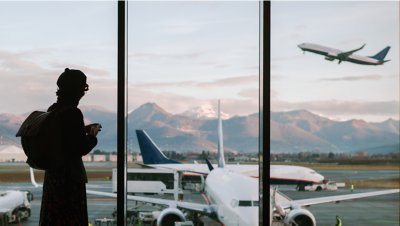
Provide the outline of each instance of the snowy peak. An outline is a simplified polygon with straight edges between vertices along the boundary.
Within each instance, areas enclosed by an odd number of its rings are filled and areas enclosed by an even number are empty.
[[[218,117],[218,113],[217,110],[214,109],[212,105],[207,104],[197,107],[193,108],[182,113],[180,115],[196,119],[214,119]],[[228,114],[224,113],[221,110],[221,118],[224,119],[229,119],[230,117]]]

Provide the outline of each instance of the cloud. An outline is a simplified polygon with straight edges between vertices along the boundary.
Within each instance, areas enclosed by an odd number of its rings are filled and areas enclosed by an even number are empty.
[[[247,89],[243,89],[243,90],[239,92],[239,95],[246,98],[258,98],[259,96],[259,89],[251,88]]]
[[[332,117],[340,116],[341,117],[347,117],[347,119],[354,118],[361,118],[365,119],[372,118],[380,120],[384,120],[388,118],[392,118],[399,119],[399,114],[400,106],[399,101],[395,100],[389,101],[351,101],[331,100],[317,101],[297,102],[277,101],[271,100],[271,111],[286,111],[304,109],[327,116]]]
[[[150,82],[136,83],[135,86],[143,88],[149,88],[172,87],[179,87],[183,86],[190,87],[199,87],[203,88],[212,87],[224,87],[229,86],[227,87],[236,86],[242,86],[248,84],[258,84],[259,80],[259,79],[258,75],[250,75],[246,76],[240,76],[220,79],[216,79],[216,80],[210,82],[192,81],[167,82]]]
[[[80,70],[85,73],[88,77],[105,77],[110,75],[110,73],[108,70],[85,66],[74,64],[67,64],[55,63],[51,65],[56,68],[61,68],[66,69],[64,68],[76,69]]]
[[[362,76],[347,76],[335,78],[324,78],[319,80],[326,81],[354,81],[369,80],[376,81],[374,80],[379,80],[383,78],[383,76],[379,75],[366,75]]]
[[[12,73],[16,76],[25,75],[29,74],[32,75],[36,72],[43,72],[45,69],[32,61],[32,55],[33,53],[28,51],[22,52],[11,52],[3,50],[0,50],[0,71],[2,75],[7,74],[11,75]]]
[[[86,105],[97,105],[102,106],[112,111],[116,111],[117,104],[117,89],[116,80],[111,76],[107,77],[110,73],[105,69],[73,63],[62,64],[57,62],[46,64],[40,62],[36,62],[33,55],[36,50],[21,52],[12,52],[0,50],[0,94],[4,97],[0,99],[1,112],[22,114],[39,109],[45,109],[57,100],[55,93],[57,89],[56,82],[59,75],[63,72],[65,67],[77,68],[83,71],[91,78],[89,81],[90,89],[81,101],[81,106]],[[252,97],[257,92],[248,88],[253,86],[258,87],[258,75],[246,75],[220,79],[216,79],[210,82],[192,81],[172,82],[158,82],[150,83],[130,84],[128,101],[130,111],[144,103],[149,101],[158,103],[172,113],[179,113],[194,107],[215,102],[217,98],[213,98],[228,89],[235,87],[231,99],[230,94],[224,93],[224,112],[231,114],[249,114],[258,111],[258,96]],[[186,93],[174,93],[176,87],[196,90],[197,94],[203,92],[208,88],[214,88],[214,90],[207,89],[208,93],[216,92],[217,94],[206,97],[203,95],[195,95],[191,96]],[[41,50],[43,54],[48,50]],[[241,90],[244,84],[245,90]]]
[[[137,53],[129,54],[129,59],[132,60],[141,60],[148,61],[162,59],[168,59],[183,60],[187,59],[198,58],[205,54],[204,52],[195,52],[175,53],[169,53],[171,52],[165,53],[160,53],[144,52],[140,52],[142,53]]]
[[[0,100],[1,112],[18,113],[25,113],[39,109],[46,109],[52,103],[56,101],[56,97],[55,93],[57,89],[56,82],[59,75],[63,72],[65,67],[78,68],[85,72],[88,76],[91,74],[99,76],[103,76],[109,73],[103,69],[94,68],[94,67],[79,66],[76,64],[71,64],[63,65],[59,63],[47,64],[36,62],[39,55],[50,55],[53,49],[30,49],[32,50],[10,52],[5,50],[0,50],[0,94],[2,97]],[[111,90],[109,88],[106,93],[100,100],[101,105],[106,106],[110,104],[103,101],[109,99],[110,94],[116,93],[116,89]],[[93,82],[92,78],[89,82]],[[104,82],[109,84],[109,81]]]

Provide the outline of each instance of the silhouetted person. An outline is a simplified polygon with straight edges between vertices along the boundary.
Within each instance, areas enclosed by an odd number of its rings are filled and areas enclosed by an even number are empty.
[[[89,126],[85,127],[82,113],[78,106],[80,100],[88,90],[88,86],[86,82],[86,75],[80,71],[67,68],[59,77],[57,81],[57,102],[50,106],[48,111],[56,111],[60,118],[60,127],[62,140],[61,144],[65,153],[65,164],[57,169],[46,170],[45,174],[39,226],[88,226],[88,220],[86,190],[87,176],[82,160],[82,156],[87,154],[96,146],[97,142],[96,136],[99,129],[93,126]]]

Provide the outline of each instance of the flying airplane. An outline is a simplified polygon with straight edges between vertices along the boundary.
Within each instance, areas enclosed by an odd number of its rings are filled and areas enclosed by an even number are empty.
[[[151,167],[162,169],[171,169],[183,172],[199,172],[206,175],[210,172],[206,164],[184,164],[174,160],[167,158],[156,144],[144,130],[136,130],[137,137],[144,164]],[[299,190],[304,190],[304,187],[308,185],[319,184],[327,182],[323,176],[310,168],[298,166],[282,165],[270,165],[270,184],[279,185],[297,185]],[[257,178],[259,173],[259,169],[258,165],[242,165],[234,164],[228,165],[228,164],[224,167],[234,172]]]
[[[8,190],[0,191],[0,213],[6,213],[6,222],[16,222],[18,223],[27,218],[31,215],[30,203],[33,199],[33,194],[28,191]]]
[[[373,56],[363,56],[352,54],[364,48],[365,44],[358,48],[353,50],[347,51],[343,51],[336,49],[316,44],[310,43],[303,43],[298,45],[301,50],[311,52],[325,56],[325,60],[333,61],[337,59],[339,65],[343,61],[347,61],[358,64],[369,65],[381,65],[390,60],[384,60],[390,48],[390,46],[385,47],[385,48]]]

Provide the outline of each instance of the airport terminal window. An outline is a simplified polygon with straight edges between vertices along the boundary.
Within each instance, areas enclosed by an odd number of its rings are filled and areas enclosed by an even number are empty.
[[[217,122],[216,118],[218,101],[220,99],[223,121],[225,160],[230,164],[258,164],[259,149],[259,96],[260,66],[259,52],[260,33],[259,2],[189,1],[178,2],[174,1],[129,1],[128,6],[128,54],[127,111],[129,112],[127,120],[127,151],[135,155],[141,152],[135,130],[144,130],[158,147],[169,158],[180,162],[205,164],[205,156],[214,164],[217,160],[216,153],[218,139]],[[201,177],[183,177],[184,182],[202,183]],[[187,190],[183,190],[183,198],[188,197]],[[128,209],[134,207],[132,203],[128,202]],[[239,155],[231,154],[231,150]],[[127,167],[134,167],[133,163]]]
[[[88,188],[101,189],[106,192],[112,192],[108,188],[111,183],[111,171],[116,162],[101,162],[100,157],[105,159],[108,153],[116,151],[115,143],[116,135],[114,131],[116,118],[116,51],[117,3],[109,1],[98,2],[68,1],[61,2],[41,1],[0,1],[0,25],[1,29],[0,44],[0,98],[0,168],[1,190],[27,190],[33,193],[34,198],[30,203],[30,217],[21,223],[25,226],[38,225],[39,221],[42,195],[42,189],[32,186],[29,179],[29,169],[26,163],[26,157],[20,146],[20,141],[15,135],[20,125],[30,112],[37,110],[45,110],[57,100],[56,92],[57,88],[56,82],[58,77],[66,68],[77,69],[85,72],[90,89],[81,100],[79,104],[87,123],[94,122],[99,122],[104,126],[99,135],[99,141],[92,153],[106,153],[101,155],[90,155],[83,157],[88,176]],[[88,212],[89,222],[94,226],[97,218],[110,217],[116,206],[115,198],[99,201],[96,196],[88,195]],[[34,174],[38,183],[43,184],[44,171],[35,170]]]
[[[163,151],[180,147],[184,157],[193,160],[191,151],[205,152],[215,162],[214,152],[216,147],[216,120],[199,123],[201,119],[187,120],[183,113],[197,107],[212,108],[216,111],[217,99],[221,100],[222,113],[239,116],[231,121],[224,119],[224,129],[227,140],[224,147],[246,153],[245,148],[252,147],[250,152],[258,152],[258,128],[234,130],[236,119],[253,122],[259,120],[254,114],[258,113],[259,61],[259,2],[144,2],[130,1],[128,7],[128,80],[126,84],[128,89],[127,104],[129,114],[127,120],[127,147],[129,166],[135,166],[131,160],[139,157],[139,149],[134,129],[147,129],[150,134],[155,136]],[[11,113],[16,116],[3,120],[12,123],[28,112],[39,109],[46,109],[55,99],[57,77],[67,67],[80,69],[87,75],[90,88],[80,103],[87,122],[100,122],[103,126],[99,136],[99,142],[92,154],[84,157],[91,186],[106,192],[111,181],[111,169],[116,166],[113,155],[108,153],[116,151],[116,115],[117,33],[117,2],[38,2],[0,2],[0,26],[7,30],[0,36],[0,51],[1,95],[11,98],[3,98],[1,120]],[[115,199],[99,200],[89,194],[89,221],[93,224],[96,219],[110,216],[116,206]],[[1,133],[0,146],[18,143],[15,139],[15,133],[10,135]],[[29,221],[37,226],[40,208],[33,209]],[[174,177],[158,175],[168,186],[172,188]],[[235,142],[242,139],[238,132],[248,131],[246,142]],[[2,185],[14,188],[19,182],[10,181]],[[43,179],[43,172],[34,171],[40,183]],[[33,207],[40,207],[40,199],[35,199]],[[13,157],[19,167],[25,163]],[[39,197],[40,189],[34,192],[35,197]],[[9,167],[10,163],[2,163],[1,167]],[[204,164],[204,158],[194,159]],[[168,144],[170,138],[177,138]]]

